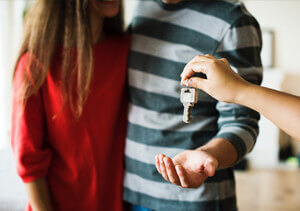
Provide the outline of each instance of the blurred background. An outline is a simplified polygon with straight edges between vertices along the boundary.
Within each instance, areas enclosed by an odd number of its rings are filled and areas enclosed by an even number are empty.
[[[269,121],[262,117],[260,124],[260,134],[253,152],[237,167],[236,175],[237,179],[238,205],[241,211],[252,210],[263,211],[284,210],[293,211],[300,210],[300,172],[299,168],[300,150],[300,143],[294,140],[275,126]],[[298,95],[300,95],[300,61],[299,57],[300,37],[300,1],[296,0],[244,0],[246,7],[258,20],[262,28],[264,45],[262,55],[264,67],[264,76],[263,85],[268,87]],[[23,16],[25,11],[34,0],[0,0],[0,119],[0,210],[23,210],[26,202],[26,194],[22,183],[16,174],[9,141],[10,133],[10,116],[12,77],[12,72],[22,33]],[[133,10],[134,0],[125,0],[126,23],[129,23]],[[284,101],[281,106],[284,110]]]

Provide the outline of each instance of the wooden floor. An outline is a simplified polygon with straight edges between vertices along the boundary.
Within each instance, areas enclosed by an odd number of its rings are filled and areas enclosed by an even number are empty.
[[[300,170],[255,170],[251,170],[244,172],[236,172],[237,191],[238,205],[240,211],[300,211]]]

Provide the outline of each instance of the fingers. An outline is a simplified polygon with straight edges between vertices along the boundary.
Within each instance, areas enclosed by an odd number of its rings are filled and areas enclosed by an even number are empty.
[[[167,173],[166,167],[164,163],[164,158],[167,157],[163,154],[160,154],[159,157],[159,162],[160,170],[161,174],[166,181],[170,181]]]
[[[198,77],[193,77],[189,79],[187,79],[184,83],[183,81],[182,85],[193,87],[196,88],[201,89],[203,90],[205,85],[206,79],[205,79]]]
[[[208,68],[209,70],[209,65],[210,63],[206,61],[190,61],[185,67],[181,75],[182,82],[187,79],[194,75],[196,71],[197,72],[200,72],[206,74],[207,74]]]
[[[155,156],[155,162],[157,171],[162,175],[165,180],[170,182],[176,185],[181,185],[180,180],[178,175],[174,164],[171,158],[167,157],[163,154],[161,154]]]
[[[187,179],[186,173],[184,169],[181,165],[176,165],[175,167],[178,177],[179,175],[180,184],[181,182],[181,187],[186,188],[188,188],[189,187]]]
[[[208,75],[209,71],[213,70],[214,69],[214,65],[220,61],[221,61],[229,65],[229,64],[226,58],[218,59],[215,57],[208,54],[204,55],[206,56],[199,55],[193,58],[185,67],[183,71],[180,76],[181,76],[182,79],[181,82],[182,85],[188,85],[184,82],[188,79],[196,73],[194,72],[200,72],[204,74]],[[204,82],[206,81],[201,81]]]
[[[227,59],[225,58],[221,58],[220,60],[226,63],[229,63]]]
[[[163,154],[161,154],[155,156],[155,163],[157,171],[162,175],[165,180],[170,182],[176,185],[180,185],[180,181],[178,176],[173,162],[171,158],[167,157]]]
[[[180,181],[178,176],[173,162],[171,158],[167,157],[164,158],[164,163],[166,167],[167,174],[170,182],[176,185],[180,185]]]
[[[201,72],[205,74],[207,70],[201,66],[201,64],[206,63],[210,63],[214,60],[217,60],[217,58],[212,56],[208,54],[204,55],[206,56],[200,55],[198,55],[191,60],[185,67],[181,75],[181,77],[185,80],[190,77],[196,72]]]
[[[206,54],[205,57],[212,59],[217,59],[217,58],[209,54]]]
[[[160,166],[159,157],[157,154],[155,157],[155,164],[157,171],[161,174]]]

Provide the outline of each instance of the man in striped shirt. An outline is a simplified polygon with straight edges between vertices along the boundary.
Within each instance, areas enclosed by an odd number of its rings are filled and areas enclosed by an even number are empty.
[[[262,70],[260,56],[262,42],[260,29],[258,23],[238,0],[210,1],[203,0],[193,1],[181,1],[175,4],[166,4],[167,0],[139,0],[137,4],[131,26],[133,37],[129,61],[129,73],[130,99],[125,157],[124,200],[132,204],[155,210],[237,210],[236,203],[233,169],[229,167],[242,158],[253,149],[258,132],[259,114],[242,106],[219,102],[203,92],[199,91],[199,101],[193,109],[193,121],[189,125],[182,122],[183,107],[180,101],[180,75],[186,63],[197,55],[210,54],[219,58],[224,56],[241,76],[252,83],[260,84],[262,79]],[[217,160],[219,164],[218,169],[213,177],[209,177],[198,189],[185,189],[166,182],[156,170],[154,158],[156,154],[165,154],[169,157],[173,157],[185,150],[201,148]]]

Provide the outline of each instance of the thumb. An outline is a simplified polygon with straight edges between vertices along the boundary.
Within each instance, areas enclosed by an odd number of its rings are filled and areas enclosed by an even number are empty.
[[[204,172],[210,177],[214,176],[215,172],[217,168],[217,161],[215,161],[210,159],[206,161],[204,165]]]
[[[182,82],[182,85],[188,86],[200,89],[203,89],[204,87],[204,85],[206,81],[207,80],[199,77],[194,77],[187,79],[188,80]]]

